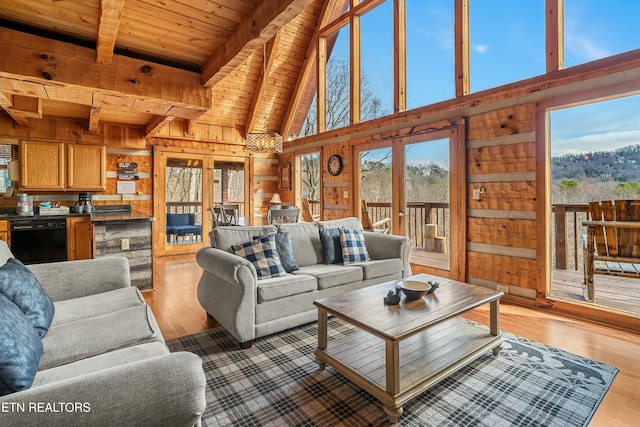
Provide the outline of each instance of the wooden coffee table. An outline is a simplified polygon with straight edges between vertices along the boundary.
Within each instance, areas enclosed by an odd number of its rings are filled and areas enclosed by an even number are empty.
[[[403,411],[402,405],[431,386],[490,350],[497,356],[501,348],[502,338],[499,333],[499,302],[503,292],[425,274],[418,274],[409,279],[440,282],[440,286],[435,292],[418,300],[408,301],[403,297],[400,305],[385,305],[383,301],[389,290],[394,290],[397,280],[314,301],[318,311],[318,347],[315,352],[316,360],[322,371],[327,363],[381,401],[391,423],[395,423]],[[329,313],[359,328],[357,332],[343,338],[331,341],[330,348],[327,342],[327,319]],[[490,303],[490,327],[473,325],[457,316],[479,306]]]

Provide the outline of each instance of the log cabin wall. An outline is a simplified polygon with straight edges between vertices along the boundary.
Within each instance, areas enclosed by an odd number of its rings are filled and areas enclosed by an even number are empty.
[[[355,215],[351,205],[352,186],[355,170],[355,164],[351,147],[346,143],[333,144],[323,147],[321,151],[320,161],[321,179],[321,194],[322,206],[321,219],[326,220],[334,219]],[[337,176],[332,176],[328,171],[326,165],[329,158],[335,154],[341,156],[343,160],[343,171]]]
[[[512,294],[534,299],[537,286],[536,275],[536,202],[535,105],[527,104],[474,115],[469,118],[466,147],[467,207],[467,282],[489,286],[508,285]],[[473,199],[473,189],[483,189],[479,200]]]

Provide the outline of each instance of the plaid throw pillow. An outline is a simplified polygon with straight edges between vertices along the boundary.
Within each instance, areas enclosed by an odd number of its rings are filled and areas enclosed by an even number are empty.
[[[340,228],[340,241],[342,246],[343,264],[345,265],[358,262],[367,261],[369,260],[369,255],[366,248],[362,230],[352,230],[344,228]]]
[[[275,277],[286,276],[286,272],[282,265],[280,258],[276,250],[275,237],[272,235],[260,237],[250,242],[231,246],[233,253],[250,261],[254,266],[257,273],[258,279],[263,279],[271,277]]]

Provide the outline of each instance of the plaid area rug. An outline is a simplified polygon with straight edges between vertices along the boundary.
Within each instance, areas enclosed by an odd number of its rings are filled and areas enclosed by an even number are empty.
[[[251,350],[240,350],[237,341],[221,327],[168,341],[171,351],[189,351],[201,356],[207,379],[207,407],[203,417],[203,426],[388,426],[388,419],[380,402],[329,366],[320,372],[312,354],[317,346],[317,324],[313,323],[256,340]],[[489,352],[406,403],[397,426],[587,426],[618,372],[616,368],[504,332],[503,348],[497,358]],[[329,340],[353,333],[355,328],[333,317],[329,322]]]

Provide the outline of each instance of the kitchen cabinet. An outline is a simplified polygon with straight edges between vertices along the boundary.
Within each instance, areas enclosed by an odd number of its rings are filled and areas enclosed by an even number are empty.
[[[80,191],[104,191],[106,187],[106,150],[105,146],[78,144],[32,141],[22,141],[20,145],[20,159],[21,164],[20,179],[20,189],[24,191],[41,190]]]
[[[66,190],[65,149],[65,143],[30,141],[22,141],[20,145],[20,188],[23,190]]]
[[[0,240],[5,240],[10,247],[9,230],[9,221],[7,220],[0,220]]]
[[[67,217],[66,223],[67,231],[67,260],[91,259],[94,258],[94,242],[93,225],[89,216],[79,216],[77,217]]]
[[[67,168],[68,184],[67,188],[70,190],[87,191],[106,190],[106,149],[104,146],[73,144],[67,144],[68,162]]]

